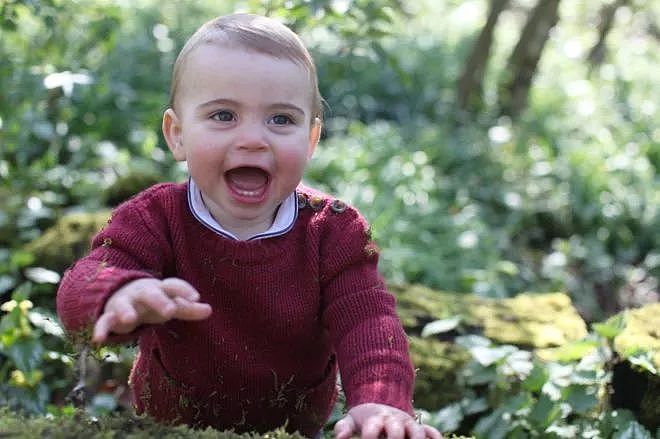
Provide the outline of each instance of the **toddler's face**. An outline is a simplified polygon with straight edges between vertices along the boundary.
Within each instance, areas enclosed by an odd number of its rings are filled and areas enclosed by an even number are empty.
[[[202,191],[207,207],[221,225],[230,229],[245,225],[262,227],[264,231],[271,225],[276,208],[295,188],[302,178],[304,169],[316,146],[320,129],[320,122],[311,120],[312,87],[308,72],[301,66],[290,60],[213,44],[203,44],[191,52],[182,72],[176,111],[168,110],[164,116],[163,127],[168,144],[177,160],[186,160],[192,178]]]

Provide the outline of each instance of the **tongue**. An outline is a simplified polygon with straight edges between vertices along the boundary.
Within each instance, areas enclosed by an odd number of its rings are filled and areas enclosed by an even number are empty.
[[[228,171],[227,178],[231,184],[240,189],[247,190],[255,190],[264,186],[267,182],[268,178],[267,173],[260,169],[248,167],[241,167]]]

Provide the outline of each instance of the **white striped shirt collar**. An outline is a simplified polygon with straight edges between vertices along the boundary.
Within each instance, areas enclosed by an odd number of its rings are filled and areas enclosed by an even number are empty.
[[[252,240],[263,239],[283,235],[292,229],[298,215],[297,196],[295,191],[280,204],[275,218],[271,226],[268,230],[254,235],[245,240]],[[236,236],[221,226],[213,217],[205,204],[200,190],[191,178],[189,178],[188,187],[188,204],[193,216],[205,226],[220,235],[227,238],[235,240],[240,240]]]

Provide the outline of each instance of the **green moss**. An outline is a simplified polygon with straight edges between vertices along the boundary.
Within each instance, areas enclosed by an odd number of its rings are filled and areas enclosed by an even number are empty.
[[[414,397],[414,403],[415,407],[432,410],[442,407],[461,398],[464,389],[460,386],[458,376],[462,366],[469,360],[469,354],[461,348],[455,345],[429,338],[410,337],[410,347],[411,357],[416,370],[416,377]]]
[[[462,317],[462,325],[470,332],[478,332],[499,343],[506,343],[533,348],[542,348],[561,345],[584,337],[587,333],[586,325],[574,308],[569,297],[563,293],[536,294],[524,293],[513,298],[500,300],[481,298],[475,296],[437,291],[418,285],[408,286],[390,286],[397,298],[398,311],[403,324],[410,333],[418,333],[425,324],[431,321],[458,315]]]
[[[457,294],[434,290],[420,285],[389,285],[390,290],[395,294],[397,301],[397,310],[404,327],[410,331],[417,332],[427,323],[431,321],[457,315],[463,316],[465,324],[470,325],[479,323],[473,315],[471,310],[479,303],[479,299],[471,295]]]
[[[625,311],[625,327],[621,333],[614,338],[614,346],[616,351],[624,358],[637,351],[642,350],[649,352],[656,369],[660,370],[660,303],[645,305],[644,307]]]
[[[109,210],[95,213],[78,213],[66,215],[58,220],[56,224],[44,232],[44,234],[26,246],[25,250],[33,254],[38,265],[61,271],[65,269],[76,260],[83,256],[89,250],[91,237],[103,228],[110,216]]]
[[[173,439],[184,438],[209,439],[213,438],[222,439],[255,439],[259,438],[278,439],[303,439],[301,435],[287,433],[282,429],[261,435],[256,433],[240,434],[229,431],[220,431],[210,428],[203,430],[196,430],[183,426],[169,426],[158,423],[148,418],[126,414],[95,418],[91,418],[82,412],[77,412],[73,415],[49,419],[45,417],[24,417],[0,408],[0,437],[9,437],[17,439],[31,439],[41,437],[56,439],[103,438],[111,439],[118,438],[134,439],[159,438]]]
[[[120,176],[111,186],[106,189],[103,195],[104,200],[108,205],[115,206],[128,199],[145,189],[162,181],[164,176],[158,174],[155,170],[143,169],[130,172],[128,174]]]
[[[564,293],[535,294],[525,293],[509,299],[497,300],[483,300],[480,306],[475,307],[473,311],[483,324],[483,335],[500,343],[505,343],[536,348],[543,348],[553,346],[560,346],[568,342],[580,339],[587,335],[587,329],[586,325],[572,305],[570,298]]]

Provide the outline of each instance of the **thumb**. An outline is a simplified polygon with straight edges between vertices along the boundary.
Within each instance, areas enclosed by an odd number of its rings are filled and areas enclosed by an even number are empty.
[[[337,422],[334,428],[334,431],[336,439],[348,439],[355,433],[357,433],[356,428],[356,423],[351,415],[347,415]]]

